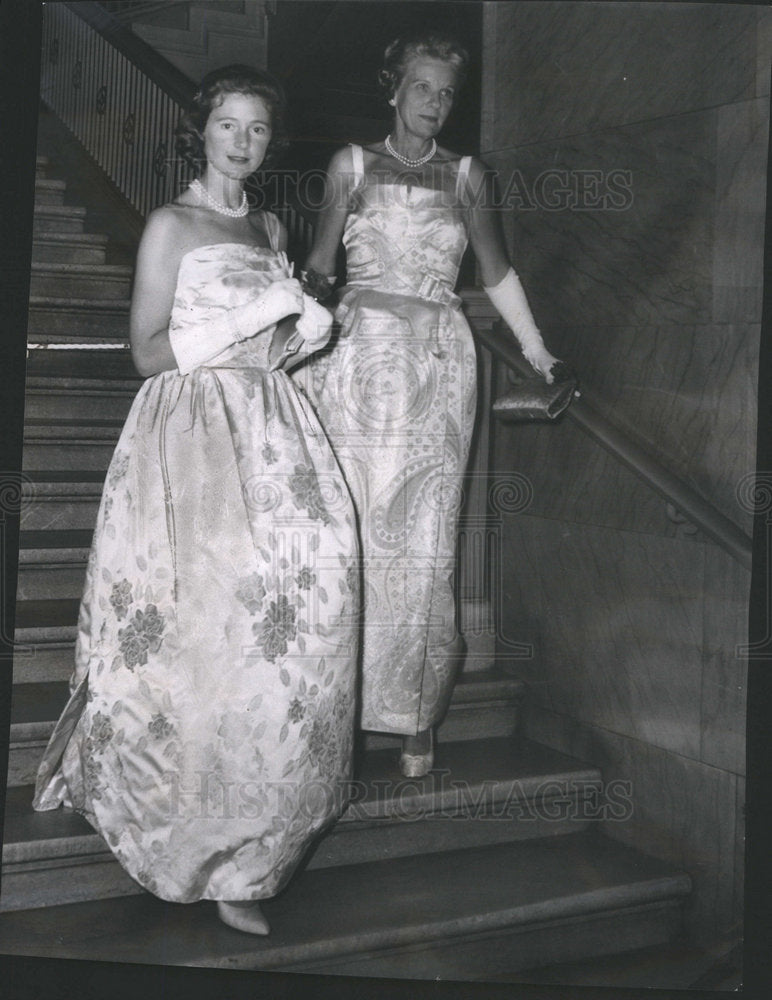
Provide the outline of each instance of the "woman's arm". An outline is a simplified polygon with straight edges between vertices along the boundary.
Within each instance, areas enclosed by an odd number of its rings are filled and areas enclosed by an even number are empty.
[[[500,211],[497,206],[496,200],[495,175],[476,158],[472,158],[466,184],[466,195],[468,207],[468,225],[469,237],[480,271],[483,287],[495,286],[501,281],[511,266],[504,237]]]
[[[140,375],[146,376],[177,368],[177,362],[171,347],[168,331],[181,255],[179,226],[172,210],[163,206],[150,214],[138,248],[130,313],[130,340],[133,362]]]
[[[349,196],[353,186],[354,174],[351,147],[344,147],[332,156],[326,175],[323,206],[316,220],[314,244],[306,260],[306,270],[313,270],[324,276],[333,277],[335,273],[337,254],[343,233],[348,210]]]
[[[275,281],[256,298],[229,309],[221,310],[204,320],[190,321],[184,316],[172,318],[179,264],[184,251],[182,230],[170,210],[162,208],[151,214],[140,244],[130,319],[130,333],[133,359],[138,372],[145,376],[176,369],[183,375],[214,358],[233,343],[247,339],[286,316],[303,311],[303,297],[299,282],[294,277]],[[283,238],[280,230],[278,242],[280,246]]]
[[[536,325],[521,284],[509,261],[502,229],[500,212],[497,206],[494,175],[473,158],[467,181],[467,196],[469,207],[469,237],[479,265],[483,286],[491,301],[516,337],[525,357],[534,369],[549,382],[553,381],[551,370],[557,359],[548,352]]]

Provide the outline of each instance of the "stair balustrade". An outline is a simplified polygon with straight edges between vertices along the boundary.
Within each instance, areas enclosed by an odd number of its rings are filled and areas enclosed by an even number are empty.
[[[94,2],[44,4],[43,13],[43,44],[41,66],[41,99],[66,125],[130,204],[144,217],[157,206],[171,200],[191,177],[189,167],[174,154],[174,133],[193,86],[190,81]]]

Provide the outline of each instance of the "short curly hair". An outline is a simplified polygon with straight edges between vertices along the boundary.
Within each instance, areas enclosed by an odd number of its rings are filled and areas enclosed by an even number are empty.
[[[273,164],[288,145],[286,121],[286,95],[280,83],[270,73],[242,64],[233,64],[212,71],[205,76],[188,109],[183,115],[176,131],[176,148],[178,153],[193,169],[198,176],[202,173],[206,162],[204,146],[204,131],[211,111],[221,104],[227,94],[235,93],[258,97],[264,101],[271,115],[272,134],[261,169]]]
[[[452,64],[456,70],[458,87],[462,85],[465,79],[469,63],[469,53],[455,38],[439,30],[424,30],[398,37],[389,44],[384,52],[383,65],[378,74],[378,82],[387,100],[392,98],[404,78],[408,63],[412,58],[421,56],[436,58]]]

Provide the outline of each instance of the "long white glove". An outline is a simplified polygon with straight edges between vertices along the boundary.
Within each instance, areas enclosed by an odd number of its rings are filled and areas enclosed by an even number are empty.
[[[549,383],[553,382],[551,368],[558,360],[547,351],[540,333],[535,323],[520,281],[514,270],[510,268],[502,280],[497,285],[483,288],[493,304],[513,332],[521,347],[524,356],[534,369]]]
[[[301,312],[303,308],[303,296],[299,282],[294,277],[273,282],[258,298],[221,312],[203,322],[189,323],[183,312],[173,310],[169,327],[169,340],[180,374],[184,375],[211,360],[232,344],[249,338],[288,315]]]
[[[309,295],[303,292],[303,310],[294,327],[282,346],[272,344],[271,355],[278,353],[278,357],[271,367],[271,371],[281,368],[287,372],[311,354],[323,348],[329,341],[332,325],[332,314]],[[284,331],[278,330],[277,334],[282,335]]]

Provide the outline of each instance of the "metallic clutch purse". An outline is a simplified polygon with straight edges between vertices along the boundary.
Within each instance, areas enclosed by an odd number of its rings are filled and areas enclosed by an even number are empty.
[[[510,390],[495,400],[492,410],[496,417],[505,422],[526,422],[542,420],[553,420],[565,411],[577,392],[578,380],[569,367],[560,361],[551,368],[554,379],[553,384],[547,384],[541,377],[525,378]]]

